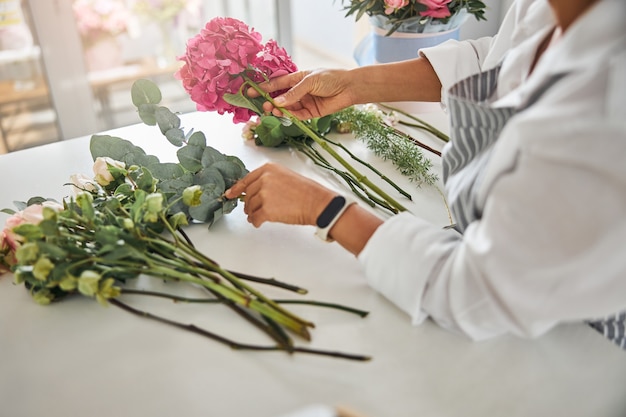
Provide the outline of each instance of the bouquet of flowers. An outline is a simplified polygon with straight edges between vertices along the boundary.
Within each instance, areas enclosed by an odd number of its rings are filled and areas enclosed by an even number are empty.
[[[130,18],[130,14],[127,9],[125,2],[120,0],[75,0],[72,5],[79,32],[86,43],[91,44],[106,36],[116,36],[127,31]]]
[[[377,26],[388,29],[388,35],[396,31],[401,26],[407,28],[406,32],[434,32],[448,30],[456,27],[465,19],[465,15],[470,14],[478,20],[484,20],[484,13],[486,6],[481,0],[342,0],[346,16],[355,15],[356,21],[366,14],[376,20]]]
[[[178,116],[160,105],[161,92],[151,81],[139,80],[132,87],[132,99],[144,123],[158,126],[162,134],[177,148],[178,163],[163,163],[126,140],[106,135],[93,135],[90,148],[94,162],[94,176],[76,175],[71,179],[74,195],[59,203],[38,197],[17,204],[18,211],[4,209],[10,215],[0,236],[0,273],[12,271],[17,284],[24,284],[36,302],[45,305],[73,294],[94,298],[103,305],[113,305],[131,313],[199,334],[237,349],[274,350],[319,354],[365,361],[365,356],[317,350],[296,346],[289,333],[309,341],[313,324],[284,308],[282,304],[292,301],[343,309],[365,316],[365,312],[335,305],[303,300],[275,300],[267,297],[247,282],[254,281],[283,288],[303,294],[305,290],[276,280],[254,277],[227,270],[196,249],[182,228],[190,222],[212,223],[235,207],[238,201],[221,199],[223,192],[248,172],[237,157],[225,155],[207,145],[203,132],[184,131]],[[239,343],[195,326],[180,323],[136,309],[120,299],[127,294],[162,297],[178,301],[223,303],[274,340],[275,345],[261,346]],[[163,292],[139,290],[130,283],[140,275],[195,288],[206,292],[207,297],[190,299]]]
[[[216,111],[220,114],[231,113],[235,123],[247,122],[244,132],[261,146],[277,146],[288,145],[300,151],[313,160],[316,165],[333,172],[346,183],[357,196],[372,206],[379,206],[393,213],[406,210],[403,206],[344,159],[339,152],[343,152],[388,183],[405,197],[410,198],[410,194],[403,190],[373,167],[351,154],[345,146],[328,138],[325,134],[338,126],[357,126],[349,121],[356,121],[349,112],[303,121],[297,119],[288,110],[280,108],[285,117],[266,115],[261,106],[267,100],[271,101],[279,92],[268,94],[259,89],[259,83],[298,70],[289,56],[273,39],[263,45],[261,35],[237,19],[218,17],[208,22],[200,33],[188,41],[185,55],[180,57],[184,64],[175,75],[180,80],[199,111]],[[430,161],[419,154],[414,160],[414,176],[418,182],[432,184],[436,178],[429,173]],[[369,134],[397,139],[402,136],[397,130],[381,125],[381,130],[362,130],[363,137]],[[259,97],[251,98],[245,94],[250,87],[259,92]],[[318,147],[335,160],[342,168],[333,165]]]

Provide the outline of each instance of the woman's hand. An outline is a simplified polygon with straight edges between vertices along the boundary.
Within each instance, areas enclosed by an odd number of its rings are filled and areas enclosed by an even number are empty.
[[[314,225],[319,215],[336,194],[318,183],[277,164],[268,163],[250,173],[225,192],[225,197],[232,199],[244,194],[244,211],[248,217],[248,221],[257,227],[266,221],[305,225]]]
[[[333,191],[314,181],[292,171],[278,164],[268,163],[250,173],[225,192],[224,197],[231,199],[244,195],[244,211],[247,215],[248,221],[257,228],[267,221],[303,225],[315,225],[318,218],[328,204],[337,194]],[[358,255],[374,232],[384,221],[356,204],[352,204],[338,220],[328,234],[342,246],[353,254]]]
[[[324,69],[312,71],[301,71],[279,77],[260,84],[262,90],[269,93],[284,90],[289,90],[273,99],[275,105],[286,109],[299,119],[304,120],[328,115],[355,104],[354,94],[352,90],[353,80],[348,70],[329,70]],[[270,112],[277,116],[282,116],[282,112],[267,101],[263,106],[265,111]],[[256,97],[260,94],[251,87],[246,93],[252,97]]]

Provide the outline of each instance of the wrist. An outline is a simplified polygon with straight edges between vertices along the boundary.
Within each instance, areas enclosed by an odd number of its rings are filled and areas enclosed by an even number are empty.
[[[329,236],[330,231],[351,205],[356,203],[356,201],[350,197],[339,195],[335,195],[328,203],[318,216],[315,223],[316,227],[315,235],[324,241],[329,242],[334,240]]]

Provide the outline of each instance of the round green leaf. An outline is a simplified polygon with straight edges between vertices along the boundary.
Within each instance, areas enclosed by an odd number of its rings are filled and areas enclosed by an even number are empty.
[[[131,96],[133,104],[137,107],[143,104],[157,104],[161,102],[162,96],[161,92],[158,86],[153,82],[149,80],[145,79],[141,79],[134,82],[131,88]]]

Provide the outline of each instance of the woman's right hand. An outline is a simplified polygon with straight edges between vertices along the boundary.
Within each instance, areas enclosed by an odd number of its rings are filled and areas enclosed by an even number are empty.
[[[274,105],[268,102],[264,103],[264,110],[278,116],[284,115],[277,107],[283,108],[287,110],[300,120],[305,120],[328,115],[355,104],[351,75],[348,70],[337,70],[321,69],[313,71],[300,71],[275,78],[260,84],[262,90],[269,93],[284,90],[288,90],[274,98]],[[246,93],[252,97],[256,97],[260,94],[251,87]]]

